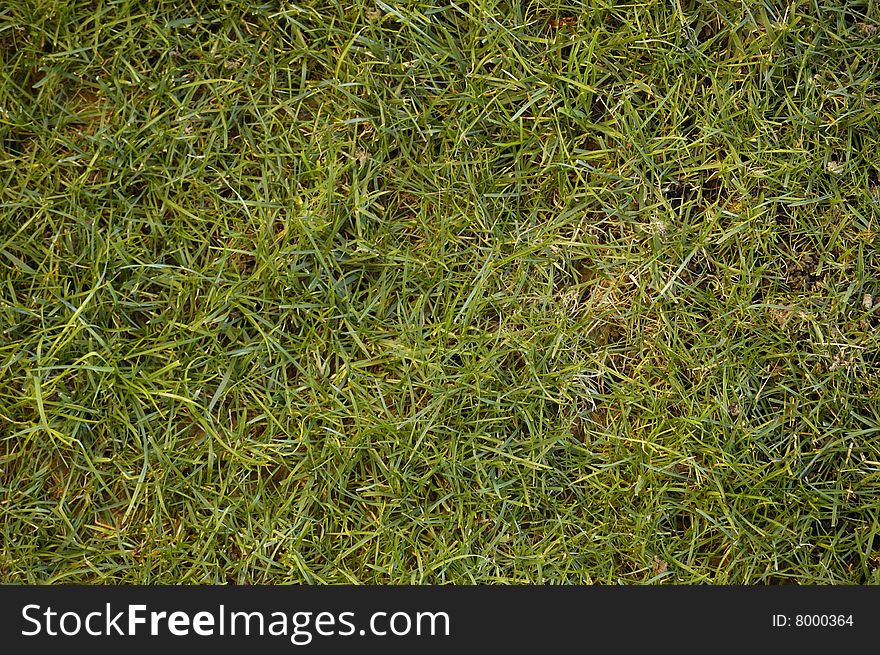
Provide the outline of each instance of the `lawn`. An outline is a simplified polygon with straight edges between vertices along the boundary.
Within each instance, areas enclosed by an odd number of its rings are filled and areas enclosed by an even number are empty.
[[[102,0],[7,0],[0,5],[0,583],[414,583],[779,584],[880,583],[880,3],[843,1],[427,2],[389,0],[234,2]]]

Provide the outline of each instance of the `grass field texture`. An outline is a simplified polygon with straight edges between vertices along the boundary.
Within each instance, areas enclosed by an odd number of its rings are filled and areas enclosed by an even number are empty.
[[[879,583],[880,548],[880,3],[835,1],[471,2],[217,2],[7,0],[0,5],[0,581],[18,583]]]

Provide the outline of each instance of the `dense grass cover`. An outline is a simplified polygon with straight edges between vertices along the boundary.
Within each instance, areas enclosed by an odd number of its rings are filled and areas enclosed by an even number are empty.
[[[0,9],[0,581],[11,582],[170,583],[880,583],[880,320],[880,3],[872,2],[508,2],[325,1],[248,3],[5,0]]]

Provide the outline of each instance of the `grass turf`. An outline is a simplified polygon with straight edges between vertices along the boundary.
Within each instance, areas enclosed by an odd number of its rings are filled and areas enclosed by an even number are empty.
[[[876,2],[494,2],[176,2],[7,0],[0,10],[0,580],[7,582],[174,583],[878,583],[880,526],[880,283],[880,5]]]

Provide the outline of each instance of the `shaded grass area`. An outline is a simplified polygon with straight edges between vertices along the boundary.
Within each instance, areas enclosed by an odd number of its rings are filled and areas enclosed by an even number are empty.
[[[247,3],[11,0],[0,7],[0,573],[4,582],[221,583],[877,583],[880,524],[880,321],[880,6],[867,2],[549,2]]]

